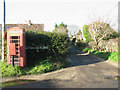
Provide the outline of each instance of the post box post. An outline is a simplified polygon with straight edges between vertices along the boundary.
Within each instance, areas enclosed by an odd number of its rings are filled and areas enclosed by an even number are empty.
[[[12,56],[12,64],[14,68],[14,56],[16,56],[16,43],[10,43],[9,48],[9,55]]]
[[[14,68],[14,54],[12,57],[12,64]]]

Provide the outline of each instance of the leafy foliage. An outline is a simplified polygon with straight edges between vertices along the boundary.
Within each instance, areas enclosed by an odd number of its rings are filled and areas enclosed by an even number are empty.
[[[43,55],[42,55],[43,57],[48,56],[53,56],[55,59],[56,60],[62,57],[65,57],[68,51],[68,39],[69,39],[67,34],[61,34],[49,32],[38,32],[34,33],[30,32],[26,32],[26,43],[27,51],[25,52],[29,53],[27,57],[28,57],[28,61],[30,59],[34,60],[37,59],[36,56],[33,55],[36,54],[38,58],[38,60],[41,54],[41,51]],[[46,48],[46,49],[43,48],[47,47]],[[34,62],[33,60],[32,63]],[[31,49],[32,48],[34,49]]]
[[[86,47],[86,48],[81,51],[85,52],[89,52],[93,53],[93,54],[105,59],[106,60],[110,60],[119,62],[118,61],[120,62],[120,60],[118,58],[118,53],[114,52],[109,52],[101,51],[103,52],[96,51],[92,49]]]
[[[109,40],[110,38],[114,38],[118,36],[117,32],[116,32],[112,29],[108,23],[105,23],[99,20],[100,21],[96,21],[91,24],[88,25],[88,29],[92,38],[96,43],[98,46],[98,43],[102,40]]]
[[[111,54],[109,58],[107,59],[115,61],[120,61],[119,57],[120,57],[120,55],[117,55],[119,54],[115,52],[111,52]]]
[[[16,75],[20,75],[22,73],[18,70],[21,68],[17,66],[13,67],[11,66],[13,65],[8,65],[7,62],[2,62],[1,60],[2,65],[0,67],[2,67],[2,76],[14,76],[16,73]]]
[[[88,25],[84,25],[83,28],[83,35],[86,39],[86,42],[90,42],[92,40],[91,37],[91,36],[88,30]]]
[[[85,41],[81,40],[78,40],[75,46],[77,48],[81,50],[85,49],[88,45]]]
[[[1,68],[2,66],[1,70],[2,68],[1,72],[2,70],[2,77],[15,76],[25,75],[30,74],[37,74],[49,72],[54,70],[59,69],[68,65],[68,63],[62,64],[64,63],[55,63],[50,60],[51,59],[48,59],[44,60],[39,60],[36,62],[38,63],[30,67],[26,67],[24,68],[17,66],[12,67],[12,65],[9,65],[5,62],[1,62],[0,60],[0,63],[3,63],[1,64],[0,65]]]
[[[53,32],[58,33],[63,33],[67,34],[68,32],[67,28],[67,24],[64,24],[62,21],[62,23],[58,25],[56,24],[55,23],[55,27],[53,31]]]
[[[111,34],[109,35],[111,36],[103,38],[103,40],[107,40],[115,38],[119,36],[119,33],[115,32],[114,32]]]
[[[12,65],[8,65],[6,62],[7,59],[6,58],[4,63],[3,61],[2,64],[0,67],[2,67],[2,76],[15,76],[30,74],[34,74],[43,73],[54,70],[64,67],[69,64],[64,60],[64,59],[68,51],[68,39],[69,39],[67,34],[61,34],[50,32],[37,32],[27,31],[26,34],[26,55],[27,63],[27,67],[23,68],[22,68],[18,66],[12,67]],[[5,41],[5,54],[7,57],[7,44]]]

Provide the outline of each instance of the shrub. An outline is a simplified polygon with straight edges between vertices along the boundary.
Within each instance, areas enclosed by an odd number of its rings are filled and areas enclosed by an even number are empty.
[[[86,42],[90,42],[92,40],[91,37],[91,36],[88,30],[88,26],[86,25],[84,25],[83,28],[83,35],[86,39]]]
[[[116,38],[118,35],[117,31],[116,33],[115,30],[110,27],[110,24],[104,22],[100,20],[96,20],[98,21],[95,21],[92,23],[88,25],[88,29],[91,36],[95,43],[98,45],[98,43],[102,40],[108,40],[112,38]],[[97,48],[99,48],[98,46]]]
[[[15,76],[25,75],[30,74],[37,74],[49,72],[54,70],[59,69],[66,66],[68,64],[64,63],[66,64],[58,62],[55,63],[51,61],[53,60],[47,59],[43,60],[39,60],[36,62],[38,63],[32,66],[28,67],[21,68],[23,67],[15,66],[13,67],[12,65],[8,65],[6,62],[2,62],[0,60],[0,63],[3,63],[1,64],[0,65],[2,74],[2,77]]]
[[[32,62],[30,63],[29,61],[29,64],[33,64],[35,62],[32,60],[36,60],[40,59],[40,57],[41,55],[41,59],[43,57],[49,56],[52,56],[57,59],[54,60],[60,59],[58,58],[61,57],[65,57],[68,51],[68,41],[69,39],[67,34],[62,34],[61,32],[61,34],[50,32],[33,32],[35,33],[30,32],[26,32],[26,47],[28,48],[26,52],[27,54],[28,52],[27,56],[28,58],[26,59]],[[44,47],[47,47],[47,49],[44,49]],[[30,48],[34,48],[35,49],[30,49]],[[34,56],[35,55],[37,56]]]
[[[69,39],[67,34],[61,34],[50,32],[37,32],[27,31],[26,34],[26,55],[27,63],[27,67],[23,68],[16,66],[12,67],[12,65],[8,65],[6,61],[7,59],[3,62],[0,65],[1,68],[2,66],[2,76],[14,76],[21,75],[32,74],[43,73],[54,70],[58,69],[62,67],[64,67],[68,65],[69,64],[65,62],[64,59],[68,51],[68,41]],[[7,57],[7,46],[6,48],[7,43],[5,41],[5,54]]]
[[[108,36],[110,37],[106,37],[102,39],[104,40],[107,40],[115,38],[119,36],[119,33],[115,32],[114,32],[113,33]]]
[[[109,52],[101,51],[103,52],[96,51],[92,49],[86,47],[86,48],[81,51],[85,52],[89,52],[93,53],[93,54],[98,56],[106,60],[110,60],[120,62],[118,53],[114,52]]]
[[[44,59],[49,56],[53,56],[55,58],[65,57],[68,51],[68,41],[69,39],[67,34],[62,34],[61,32],[61,34],[50,32],[37,32],[27,31],[26,34],[26,56],[27,64],[28,66],[33,65],[36,60]],[[5,61],[7,61],[7,41],[5,37]],[[7,37],[7,32],[6,35]],[[55,60],[57,60],[56,58]]]
[[[12,65],[8,65],[7,62],[1,62],[2,64],[0,67],[2,67],[2,76],[9,76],[20,75],[21,74],[20,70],[20,67],[18,66],[13,67]]]
[[[114,52],[111,52],[110,57],[107,59],[115,61],[120,61],[118,53]]]
[[[62,23],[58,25],[56,23],[54,27],[55,27],[53,31],[53,32],[58,33],[63,33],[67,34],[68,32],[67,28],[67,24],[64,24],[62,21]]]

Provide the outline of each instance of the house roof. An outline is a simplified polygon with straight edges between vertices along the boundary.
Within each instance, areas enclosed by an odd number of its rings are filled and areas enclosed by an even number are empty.
[[[44,31],[44,24],[30,24],[32,25],[24,24],[6,24],[5,27],[6,25],[6,30],[9,28],[13,27],[17,27],[24,28],[26,31],[30,30],[31,31]],[[2,30],[2,24],[0,24],[0,30]]]

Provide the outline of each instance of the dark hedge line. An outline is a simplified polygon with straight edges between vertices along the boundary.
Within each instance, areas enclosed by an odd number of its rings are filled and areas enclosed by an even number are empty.
[[[37,60],[42,60],[47,58],[48,57],[52,57],[54,58],[53,61],[58,61],[62,62],[62,57],[63,59],[66,55],[68,51],[68,46],[69,38],[67,34],[61,34],[50,32],[38,32],[26,31],[26,36],[25,34],[26,42],[26,54],[27,66],[33,65]],[[5,43],[5,61],[7,61],[7,40],[6,36],[7,38],[7,34],[6,32]]]
[[[27,31],[26,34],[26,53],[27,61],[27,65],[29,65],[33,64],[36,60],[45,59],[45,58],[51,56],[49,57],[54,57],[53,61],[61,61],[62,63],[62,57],[63,59],[66,55],[68,51],[68,43],[69,39],[67,34],[61,34],[50,32],[35,32]]]

